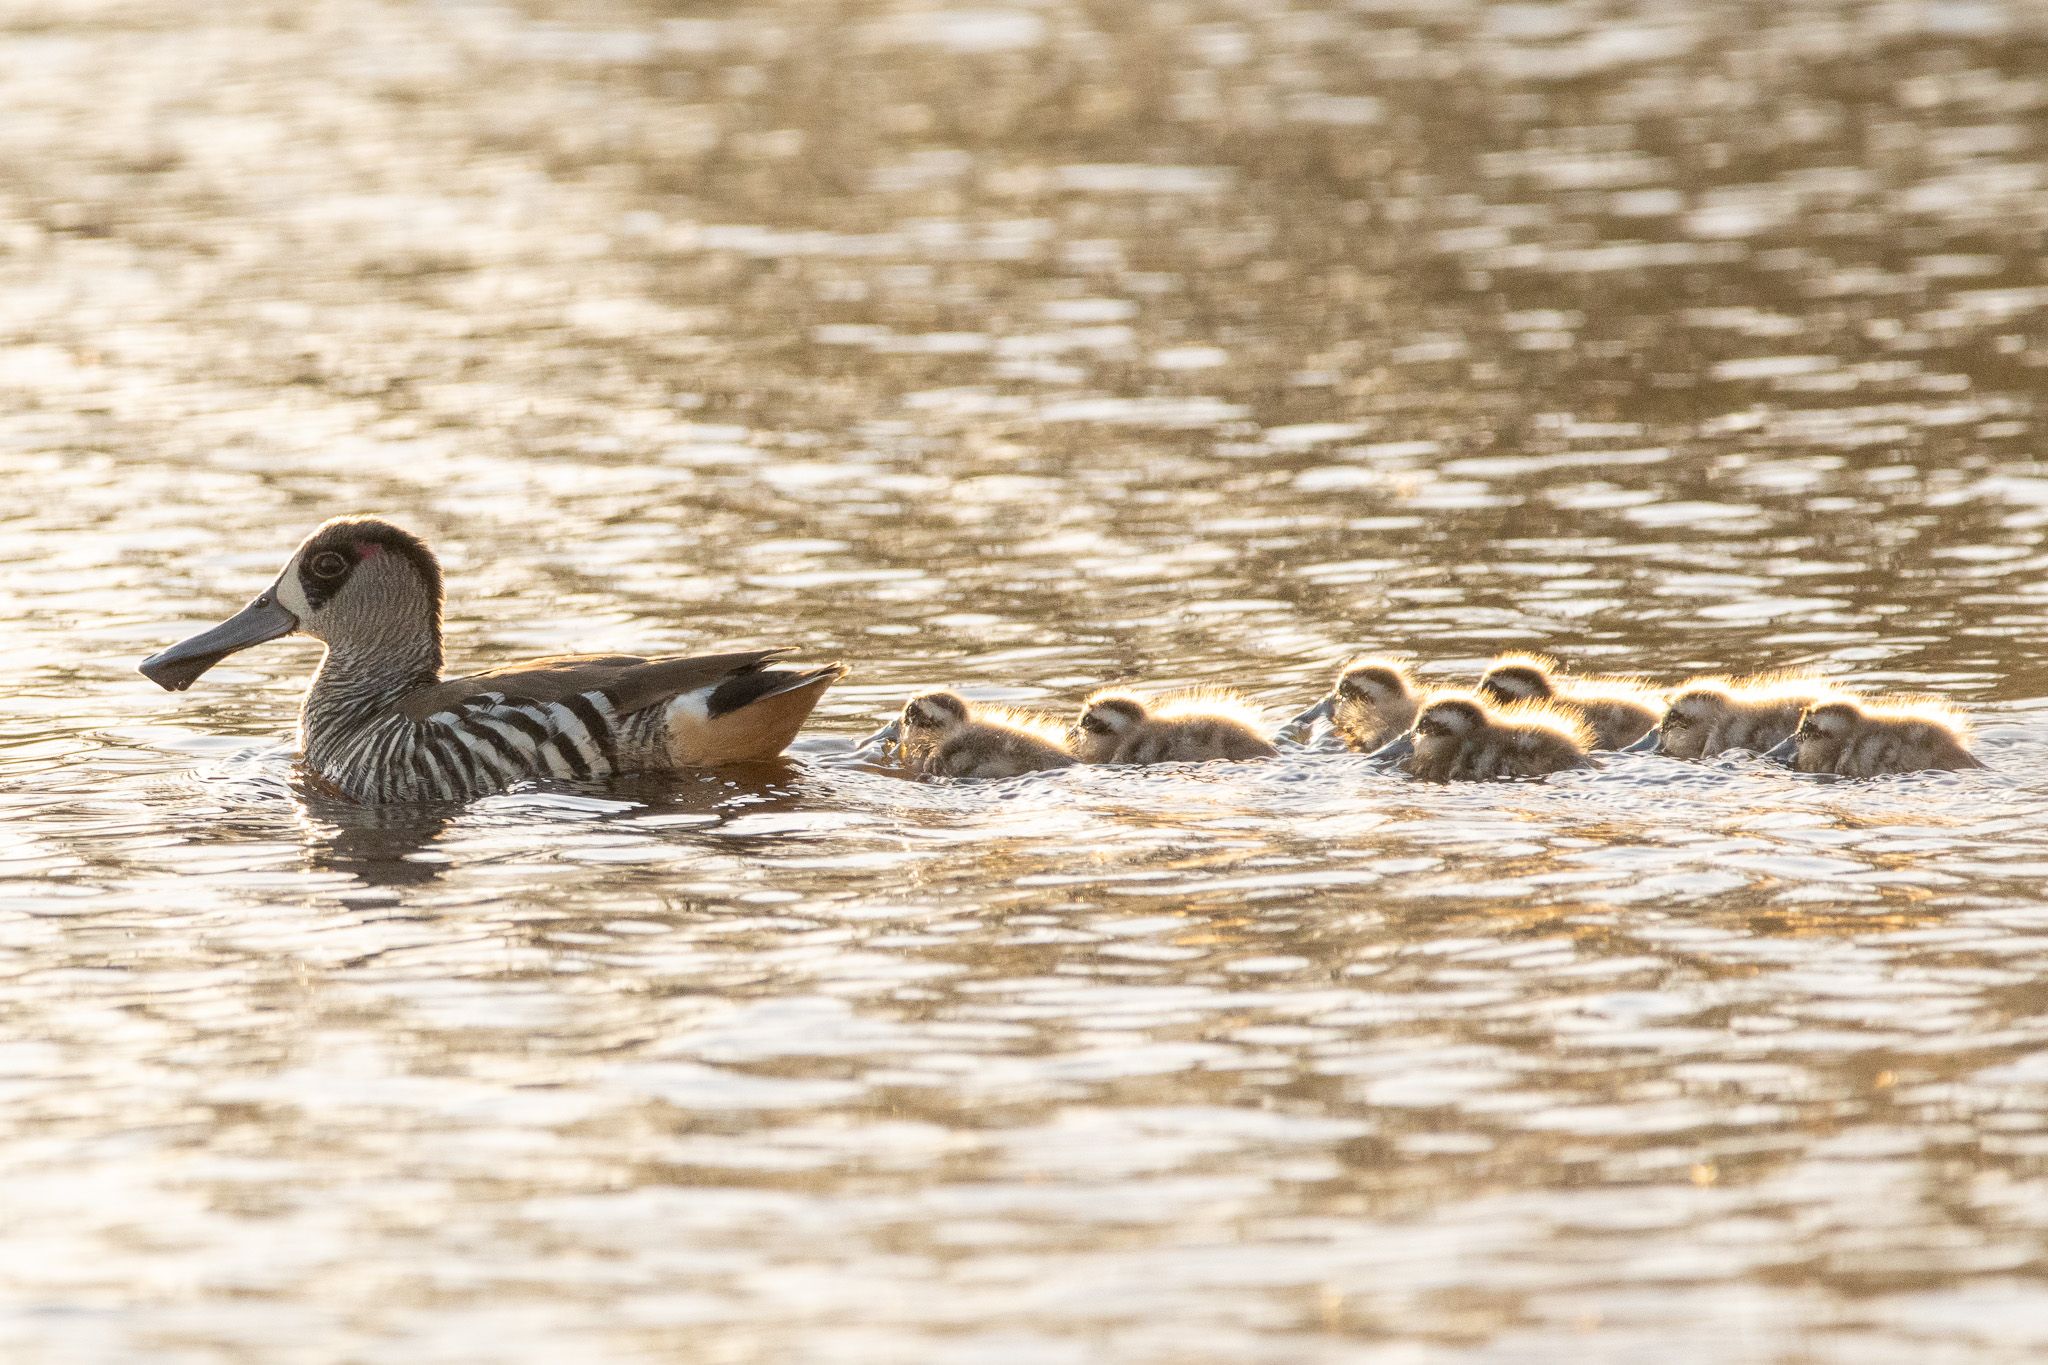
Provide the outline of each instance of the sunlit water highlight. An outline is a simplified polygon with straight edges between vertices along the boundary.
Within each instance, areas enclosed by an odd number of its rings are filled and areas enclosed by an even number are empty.
[[[2048,715],[2048,469],[2040,460],[2048,29],[2024,3],[1153,5],[245,5],[132,4],[16,4],[0,22],[0,650],[10,680],[0,714],[0,1351],[10,1360],[573,1359],[1906,1362],[2033,1359],[2048,1349]],[[851,742],[919,685],[1064,711],[1102,680],[1237,684],[1278,718],[1304,705],[1356,647],[1407,649],[1448,679],[1513,646],[1658,677],[1789,664],[1954,698],[1975,718],[1989,771],[1825,784],[1735,756],[1695,767],[1631,756],[1545,783],[1433,789],[1327,751],[1197,770],[1065,771],[986,786],[916,785],[853,760]],[[247,600],[317,520],[358,509],[397,516],[444,552],[457,667],[555,651],[788,643],[853,665],[785,766],[369,813],[303,792],[284,748],[312,647],[269,645],[169,698],[133,674],[137,659]]]

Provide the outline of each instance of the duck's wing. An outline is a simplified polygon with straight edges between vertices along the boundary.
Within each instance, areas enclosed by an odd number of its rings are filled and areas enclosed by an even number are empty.
[[[602,697],[614,714],[623,715],[687,694],[709,689],[712,695],[723,685],[763,674],[766,665],[790,652],[782,648],[702,656],[561,655],[504,666],[420,688],[402,700],[399,708],[415,720],[457,709],[488,695],[513,703],[560,703],[579,696]]]
[[[645,766],[656,756],[618,753],[623,718],[656,707],[673,707],[666,716],[666,766],[771,758],[789,742],[823,690],[844,673],[839,665],[792,669],[770,665],[790,651],[768,649],[702,656],[577,655],[549,657],[420,687],[400,701],[398,709],[416,722],[442,724],[529,752],[540,771],[557,776],[581,777]]]

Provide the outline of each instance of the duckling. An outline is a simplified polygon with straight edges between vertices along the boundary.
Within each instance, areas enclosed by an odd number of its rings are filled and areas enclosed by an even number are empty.
[[[1534,777],[1587,766],[1594,735],[1577,712],[1544,700],[1500,704],[1478,694],[1439,693],[1427,700],[1412,730],[1374,756],[1398,764],[1421,780],[1441,782]]]
[[[1707,759],[1731,749],[1768,752],[1792,736],[1808,708],[1843,696],[1840,690],[1814,675],[1799,673],[1774,673],[1741,677],[1702,677],[1685,682],[1675,692],[1657,729],[1630,749],[1635,752],[1650,752],[1687,760]]]
[[[1552,700],[1580,713],[1593,732],[1595,748],[1615,751],[1635,742],[1657,727],[1664,706],[1657,690],[1637,680],[1618,677],[1589,677],[1560,675],[1556,661],[1541,655],[1515,653],[1498,656],[1488,667],[1480,682],[1480,692],[1500,702]]]
[[[971,704],[954,691],[934,690],[910,698],[897,718],[862,744],[892,746],[901,762],[918,775],[972,779],[997,779],[1073,765],[1077,760],[1059,744],[1056,724],[1042,717],[1004,707]]]
[[[1172,695],[1152,705],[1128,691],[1106,689],[1089,696],[1068,735],[1069,750],[1085,763],[1152,764],[1174,762],[1237,761],[1278,756],[1276,747],[1264,736],[1256,712],[1232,694],[1215,690]]]
[[[1968,751],[1969,731],[1967,723],[1945,699],[1923,697],[1857,699],[1844,697],[1825,701],[1807,710],[1794,734],[1766,755],[1805,773],[1829,773],[1854,779],[1931,770],[1981,769],[1987,766]]]
[[[1306,732],[1317,720],[1330,719],[1334,732],[1354,751],[1368,753],[1378,750],[1402,734],[1413,724],[1420,705],[1421,689],[1407,664],[1395,658],[1359,655],[1344,664],[1330,693],[1284,725],[1283,732]]]

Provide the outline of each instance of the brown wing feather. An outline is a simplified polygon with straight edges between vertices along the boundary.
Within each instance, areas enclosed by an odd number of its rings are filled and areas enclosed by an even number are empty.
[[[547,703],[592,691],[602,692],[621,716],[754,669],[790,652],[782,648],[703,656],[662,656],[588,655],[556,656],[491,669],[477,674],[435,683],[411,693],[400,702],[399,709],[414,720],[461,706],[468,698],[495,691],[511,698]]]

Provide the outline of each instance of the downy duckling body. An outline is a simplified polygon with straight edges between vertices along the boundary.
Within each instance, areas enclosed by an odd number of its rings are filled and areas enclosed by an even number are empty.
[[[1561,674],[1556,660],[1534,654],[1507,654],[1495,658],[1482,676],[1479,691],[1500,703],[1549,700],[1580,714],[1593,734],[1593,747],[1603,750],[1619,750],[1637,741],[1657,727],[1664,708],[1659,690],[1637,680],[1617,677],[1584,677]]]
[[[900,761],[913,772],[925,776],[983,780],[1003,778],[1074,765],[1076,760],[1059,744],[1056,724],[1044,718],[1007,708],[971,704],[953,691],[935,690],[910,698],[897,718],[866,742],[892,745]]]
[[[1687,760],[1702,760],[1730,750],[1771,751],[1793,735],[1808,709],[1842,697],[1840,690],[1823,680],[1807,674],[1785,673],[1734,678],[1712,677],[1693,679],[1676,690],[1657,729],[1634,749]]]
[[[1403,734],[1413,725],[1420,706],[1421,689],[1406,662],[1381,656],[1357,656],[1344,664],[1330,693],[1289,721],[1282,732],[1305,734],[1316,720],[1329,719],[1334,732],[1354,751],[1372,754]]]
[[[1394,762],[1421,780],[1443,782],[1539,777],[1588,765],[1593,735],[1578,713],[1543,699],[1501,704],[1478,694],[1437,694],[1425,703],[1412,730],[1377,756]]]
[[[1098,691],[1086,700],[1068,737],[1070,751],[1083,762],[1143,765],[1176,762],[1240,761],[1278,756],[1278,750],[1264,735],[1257,713],[1240,699],[1226,692],[1199,692],[1170,696],[1152,704],[1125,690]]]
[[[1986,766],[1968,751],[1969,729],[1963,718],[1944,699],[1917,698],[1831,699],[1806,711],[1794,735],[1766,755],[1805,773],[1827,773],[1853,779],[1934,770],[1980,769]]]

